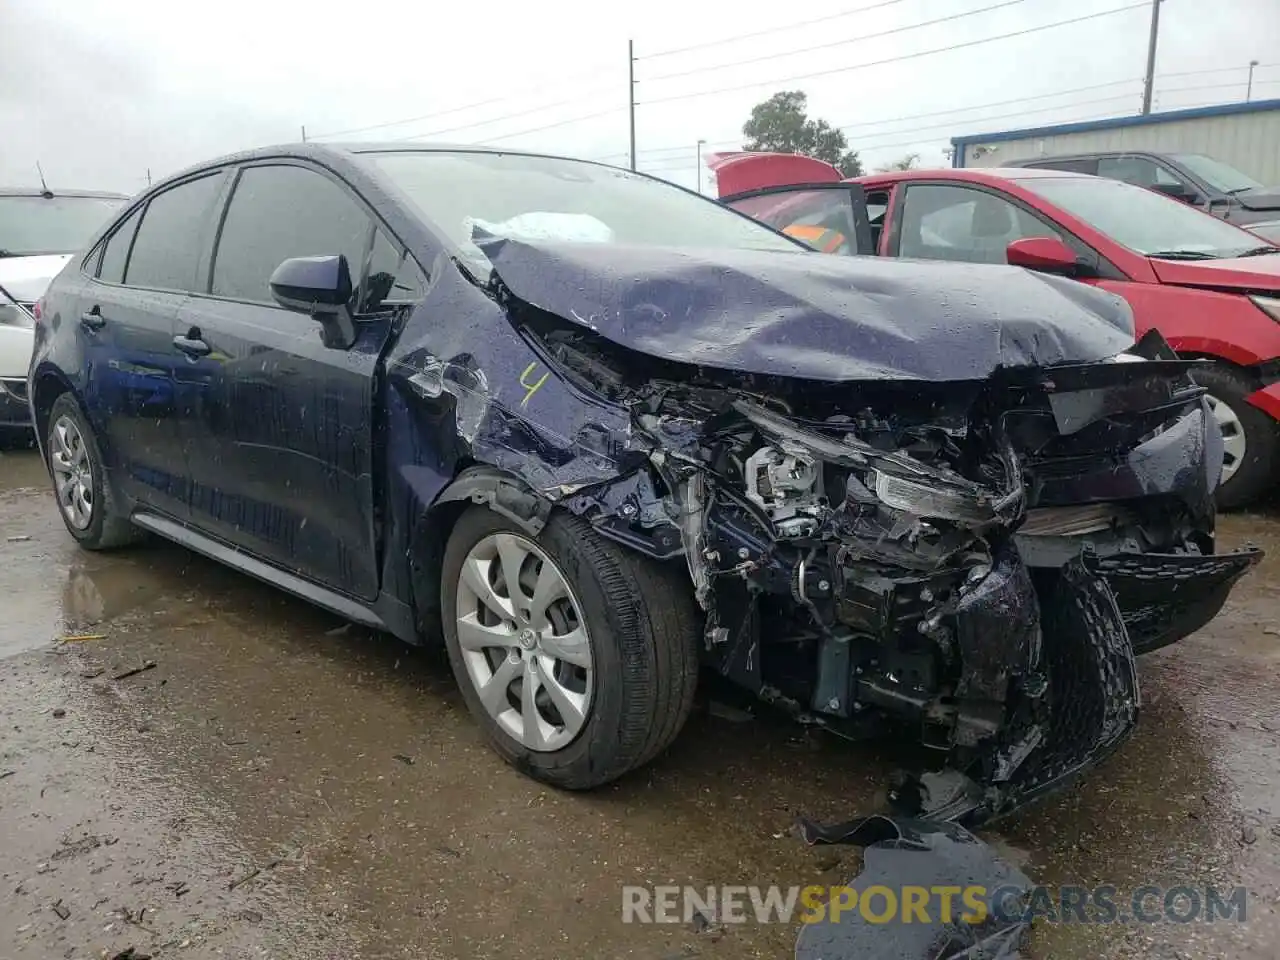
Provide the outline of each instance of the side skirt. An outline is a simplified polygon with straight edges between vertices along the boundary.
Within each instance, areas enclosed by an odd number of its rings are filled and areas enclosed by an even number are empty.
[[[371,605],[362,602],[280,569],[223,542],[210,538],[187,526],[154,513],[136,511],[130,519],[136,525],[216,561],[285,591],[349,620],[371,628],[390,633],[410,644],[420,644],[409,607],[399,600],[384,593]]]

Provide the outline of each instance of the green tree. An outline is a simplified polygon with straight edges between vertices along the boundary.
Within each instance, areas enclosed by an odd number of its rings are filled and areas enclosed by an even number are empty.
[[[741,130],[747,139],[743,149],[802,154],[828,162],[839,169],[845,177],[858,177],[864,172],[857,152],[849,150],[845,135],[822,119],[810,119],[807,114],[807,95],[801,91],[781,91],[753,107],[749,119]]]
[[[905,156],[898,160],[876,168],[876,172],[882,173],[886,172],[905,171],[915,169],[919,160],[919,154],[912,153]]]

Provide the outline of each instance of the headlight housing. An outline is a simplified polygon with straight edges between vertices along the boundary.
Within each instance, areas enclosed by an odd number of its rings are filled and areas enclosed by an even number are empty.
[[[1250,300],[1260,309],[1274,320],[1280,323],[1280,298],[1254,295],[1250,296]]]

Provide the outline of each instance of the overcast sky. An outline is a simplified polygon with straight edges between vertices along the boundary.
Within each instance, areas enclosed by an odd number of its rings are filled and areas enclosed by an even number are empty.
[[[868,169],[913,152],[928,166],[946,165],[943,150],[954,135],[1134,113],[1139,107],[1151,7],[1139,0],[812,0],[806,4],[657,0],[627,5],[588,0],[435,4],[388,0],[328,1],[226,0],[200,5],[153,0],[0,0],[0,186],[35,184],[38,159],[51,186],[137,191],[153,178],[232,150],[299,139],[304,124],[310,137],[405,120],[348,137],[488,142],[626,163],[627,40],[635,40],[639,167],[693,186],[696,140],[708,141],[707,150],[735,148],[752,105],[781,89],[807,91],[812,114],[843,128]],[[1253,98],[1280,97],[1280,3],[1270,0],[1164,0],[1157,63],[1156,110],[1242,100],[1249,60],[1258,59]],[[1123,12],[980,44],[974,41],[1126,7]],[[986,11],[915,29],[902,28],[980,9]],[[949,52],[909,56],[965,43]]]

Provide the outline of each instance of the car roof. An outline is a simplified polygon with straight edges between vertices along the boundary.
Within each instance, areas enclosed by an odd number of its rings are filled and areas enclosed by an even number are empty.
[[[154,192],[155,188],[186,177],[196,172],[233,164],[240,164],[260,159],[283,158],[311,159],[322,162],[326,159],[360,163],[360,156],[366,154],[396,152],[438,152],[483,153],[498,155],[517,155],[571,161],[606,166],[597,162],[543,152],[481,145],[444,142],[409,143],[402,141],[321,142],[308,141],[264,146],[208,159],[173,174],[148,189],[148,193]]]
[[[110,199],[128,200],[128,195],[112,192],[65,189],[49,190],[28,187],[20,188],[10,188],[0,187],[0,196],[18,196],[54,198],[63,197]]]
[[[987,168],[961,168],[919,169],[871,174],[855,178],[853,182],[864,183],[890,182],[902,180],[943,180],[950,179],[998,185],[1001,181],[1035,179],[1102,179],[1084,173],[1025,167],[991,167]]]

